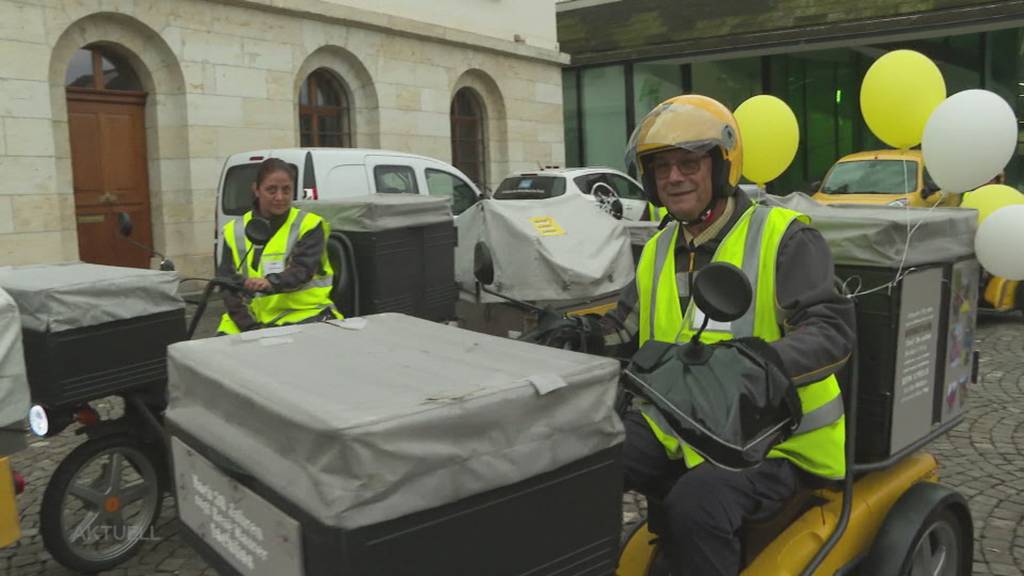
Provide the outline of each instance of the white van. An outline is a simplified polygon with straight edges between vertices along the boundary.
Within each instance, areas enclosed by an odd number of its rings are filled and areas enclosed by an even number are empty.
[[[457,215],[474,204],[480,196],[480,192],[467,176],[450,164],[431,158],[408,153],[369,149],[337,148],[287,148],[259,150],[234,154],[226,160],[218,188],[216,225],[214,239],[215,261],[220,257],[218,235],[230,218],[239,218],[252,208],[252,186],[260,163],[269,156],[279,158],[295,167],[297,172],[296,199],[329,199],[359,196],[374,193],[410,193],[452,198],[452,211]]]

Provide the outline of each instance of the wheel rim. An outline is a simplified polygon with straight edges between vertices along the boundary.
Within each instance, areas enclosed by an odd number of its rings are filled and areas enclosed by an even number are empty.
[[[155,516],[159,495],[157,475],[152,463],[140,450],[126,446],[117,446],[103,450],[88,460],[71,478],[61,500],[61,533],[70,551],[88,562],[104,562],[118,557],[129,551],[144,537]]]
[[[947,521],[940,521],[931,525],[921,537],[913,553],[910,576],[957,576],[959,563],[959,547],[956,531]]]

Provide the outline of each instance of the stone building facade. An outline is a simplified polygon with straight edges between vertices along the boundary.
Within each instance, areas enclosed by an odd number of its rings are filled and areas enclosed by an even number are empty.
[[[183,275],[208,273],[211,268],[215,193],[226,156],[258,148],[299,146],[309,134],[300,117],[310,75],[316,73],[340,93],[346,145],[414,152],[451,162],[453,97],[468,87],[481,115],[483,184],[494,186],[508,171],[564,162],[561,67],[568,59],[557,50],[554,4],[549,0],[288,0],[0,0],[0,265],[78,260],[88,227],[112,216],[82,211],[88,197],[113,206],[119,201],[118,186],[130,186],[132,177],[141,180],[155,248],[173,258]],[[113,235],[92,242],[117,242]]]

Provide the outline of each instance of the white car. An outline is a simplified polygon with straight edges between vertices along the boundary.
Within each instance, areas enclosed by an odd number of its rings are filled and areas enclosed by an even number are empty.
[[[602,167],[584,168],[547,169],[539,171],[527,171],[514,173],[503,180],[492,195],[495,200],[536,199],[550,198],[566,194],[577,194],[593,200],[602,208],[617,218],[639,221],[647,207],[646,197],[640,184],[626,174],[615,169]]]

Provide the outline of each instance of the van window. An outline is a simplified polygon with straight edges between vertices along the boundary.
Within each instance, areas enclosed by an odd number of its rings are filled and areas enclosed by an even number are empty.
[[[251,209],[253,204],[252,186],[255,181],[260,163],[250,163],[230,167],[225,176],[222,194],[222,210],[226,215],[237,216],[243,215]],[[290,164],[293,169],[297,169],[294,164]]]
[[[425,172],[429,195],[451,198],[452,213],[457,215],[463,212],[477,202],[477,197],[473,188],[459,177],[439,170],[427,168]]]
[[[377,193],[405,193],[418,194],[418,187],[416,181],[414,170],[409,166],[387,165],[381,165],[374,168],[374,174],[376,189]]]

